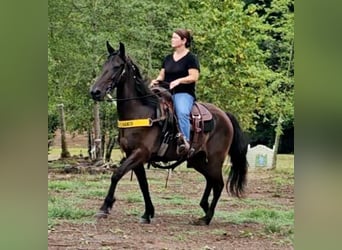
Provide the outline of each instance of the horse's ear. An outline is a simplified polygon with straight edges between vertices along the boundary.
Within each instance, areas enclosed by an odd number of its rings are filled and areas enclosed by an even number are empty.
[[[120,45],[119,49],[121,58],[124,60],[125,60],[125,48],[124,44],[120,42],[119,45]]]
[[[107,51],[108,49],[109,54],[111,54],[115,51],[113,47],[112,47],[108,41],[106,41]]]

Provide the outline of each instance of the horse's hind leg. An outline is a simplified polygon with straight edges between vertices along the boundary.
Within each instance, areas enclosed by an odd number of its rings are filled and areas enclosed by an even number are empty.
[[[207,182],[205,191],[200,204],[205,212],[205,216],[200,219],[195,223],[201,225],[205,225],[203,224],[209,225],[214,215],[215,209],[218,201],[220,197],[224,186],[224,182],[223,180],[221,167],[224,161],[213,157],[213,158],[208,160],[208,163],[202,171],[198,170],[205,176]],[[208,200],[210,193],[212,187],[213,191],[213,198],[209,206]]]
[[[207,214],[209,207],[209,200],[208,202],[209,197],[212,187],[212,186],[211,182],[207,179],[206,181],[206,185],[202,198],[200,202],[200,205],[203,210],[205,214]]]
[[[141,223],[147,223],[147,224],[151,222],[151,218],[155,217],[154,216],[154,207],[151,200],[149,192],[148,181],[147,183],[146,173],[143,164],[141,164],[134,169],[134,171],[137,177],[139,184],[141,190],[144,198],[145,204],[145,211],[141,218]]]
[[[203,210],[205,214],[208,212],[209,206],[209,201],[208,201],[210,193],[212,189],[212,185],[210,179],[207,178],[207,174],[206,169],[207,169],[206,156],[202,151],[201,153],[197,154],[195,158],[191,158],[188,162],[188,166],[192,167],[193,168],[200,173],[206,178],[206,186],[199,205]]]
[[[214,215],[215,209],[218,201],[221,195],[224,185],[222,174],[218,174],[212,179],[213,183],[213,198],[209,208],[206,214],[205,219],[206,224],[209,225],[210,222]]]

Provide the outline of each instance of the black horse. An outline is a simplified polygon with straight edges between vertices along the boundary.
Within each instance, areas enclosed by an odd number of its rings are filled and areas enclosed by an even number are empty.
[[[158,98],[143,80],[138,68],[126,54],[124,46],[121,42],[118,50],[114,50],[107,41],[107,47],[109,54],[108,58],[104,64],[102,72],[90,90],[90,94],[95,101],[104,101],[116,87],[116,99],[119,122],[123,127],[119,129],[119,141],[121,149],[125,152],[126,158],[112,175],[110,188],[97,217],[107,217],[115,201],[114,195],[117,184],[128,171],[133,170],[139,183],[145,202],[145,211],[141,218],[141,223],[149,223],[154,216],[154,207],[151,200],[144,165],[146,163],[161,160],[165,162],[180,160],[176,152],[176,142],[172,144],[163,157],[157,155],[162,139],[162,125],[157,113],[159,102]],[[193,168],[204,176],[206,180],[206,186],[200,204],[205,214],[202,218],[198,219],[197,224],[208,225],[213,217],[216,206],[224,186],[222,168],[224,161],[229,153],[231,166],[226,185],[227,192],[237,197],[243,197],[248,166],[246,158],[247,144],[242,131],[236,119],[232,114],[224,112],[213,104],[205,103],[213,118],[213,129],[206,134],[201,148],[197,149],[191,157],[186,159],[188,166]],[[213,198],[209,205],[209,195],[213,189]],[[139,124],[134,127],[134,123]]]

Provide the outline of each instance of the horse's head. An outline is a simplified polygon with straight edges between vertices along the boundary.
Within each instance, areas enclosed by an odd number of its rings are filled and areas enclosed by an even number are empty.
[[[90,89],[90,93],[92,98],[97,101],[102,101],[106,95],[111,93],[120,81],[125,73],[126,61],[125,49],[124,44],[120,42],[119,50],[115,51],[107,40],[106,46],[107,44],[107,49],[109,54],[108,58],[104,64],[101,74],[93,85]]]

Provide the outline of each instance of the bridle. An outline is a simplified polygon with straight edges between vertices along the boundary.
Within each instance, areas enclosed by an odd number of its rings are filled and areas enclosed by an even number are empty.
[[[112,91],[116,88],[118,84],[122,79],[122,78],[126,72],[126,67],[129,65],[132,69],[134,73],[133,76],[134,79],[136,79],[136,70],[134,64],[129,64],[129,58],[126,58],[125,62],[121,65],[119,66],[122,67],[121,72],[119,71],[114,74],[113,75],[111,78],[111,83],[109,87],[108,87],[106,91],[106,95],[108,99],[109,102],[122,101],[134,100],[141,99],[152,96],[156,96],[155,95],[154,93],[148,95],[132,97],[128,98],[113,98],[111,94]],[[165,89],[165,91],[161,91],[161,92],[165,92],[169,90]]]
[[[110,96],[110,93],[115,89],[122,78],[126,71],[126,63],[125,63],[120,66],[122,68],[120,73],[120,71],[119,71],[114,74],[113,75],[111,78],[111,83],[109,87],[107,88],[106,93],[107,96]]]
[[[114,72],[108,82],[111,81],[109,86],[106,90],[106,96],[110,102],[121,101],[125,101],[141,99],[154,96],[156,97],[156,93],[152,93],[146,92],[149,94],[142,95],[126,98],[113,98],[110,93],[116,88],[117,88],[119,83],[122,84],[126,80],[132,80],[132,79],[123,79],[124,77],[127,78],[127,73],[129,72],[133,73],[132,78],[133,76],[133,83],[135,88],[138,93],[139,91],[137,89],[138,85],[145,84],[145,83],[141,81],[141,77],[139,71],[132,61],[131,61],[129,57],[122,58],[123,62],[122,64],[113,66],[113,70]],[[159,122],[166,119],[165,115],[159,115],[154,119],[150,118],[152,117],[145,118],[126,120],[118,120],[118,128],[143,127],[151,127],[155,122]],[[112,53],[109,57],[113,56],[118,56],[118,53]],[[139,86],[144,88],[147,86]],[[158,103],[158,99],[156,98],[157,103]],[[165,91],[169,91],[166,88]]]

